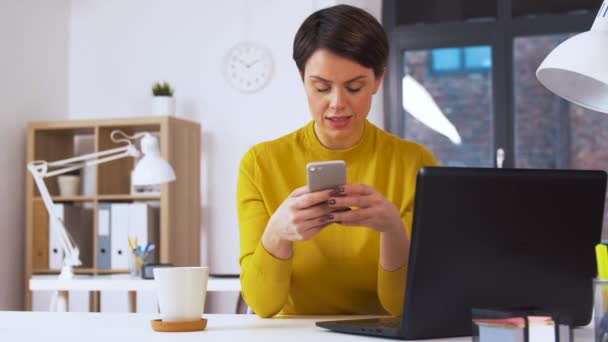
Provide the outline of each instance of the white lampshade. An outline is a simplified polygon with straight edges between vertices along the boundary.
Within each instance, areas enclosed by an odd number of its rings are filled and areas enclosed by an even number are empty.
[[[569,101],[590,109],[608,114],[608,0],[606,0],[601,7],[590,31],[579,34],[565,41],[556,47],[545,59],[541,64],[536,73],[537,79],[549,90]]]
[[[170,164],[161,157],[157,138],[147,133],[141,140],[141,149],[143,156],[137,163],[137,164],[132,172],[132,184],[138,186],[163,184],[175,180],[176,176],[174,171]]]

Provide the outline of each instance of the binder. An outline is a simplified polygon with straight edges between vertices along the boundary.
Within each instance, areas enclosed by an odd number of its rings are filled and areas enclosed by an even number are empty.
[[[63,252],[61,248],[60,239],[58,235],[60,228],[55,220],[51,219],[49,214],[49,261],[48,265],[50,270],[59,270],[62,268],[63,256]],[[63,220],[64,216],[64,204],[58,203],[53,205],[52,209],[54,214],[60,219]]]
[[[130,204],[126,203],[111,203],[110,228],[111,252],[111,268],[113,269],[124,270],[129,269],[129,256],[130,250],[128,244],[129,214]]]
[[[49,265],[49,220],[49,215],[43,201],[34,201],[33,206],[33,218],[34,222],[33,227],[33,250],[32,267],[35,269],[48,269]]]
[[[157,217],[156,213],[159,209],[143,202],[132,203],[129,212],[129,233],[128,233],[132,240],[137,236],[138,243],[144,249],[148,242],[157,245],[158,233],[158,226],[156,217]],[[145,262],[156,262],[156,258],[152,257]],[[158,245],[157,248],[154,252],[158,252]]]
[[[91,267],[92,263],[92,231],[91,226],[92,220],[92,211],[80,205],[58,203],[53,205],[53,211],[58,218],[62,220],[66,229],[73,239],[80,252],[79,257],[84,267]],[[60,228],[58,223],[49,219],[49,269],[58,270],[62,267],[64,255],[61,249],[61,240],[58,234]]]
[[[81,262],[81,267],[89,268],[93,266],[93,252],[92,208],[88,207],[84,204],[70,204],[64,206],[64,223],[67,230],[72,237],[74,242],[79,250],[79,258]]]
[[[97,224],[97,269],[112,269],[111,258],[111,203],[99,203],[98,209]]]

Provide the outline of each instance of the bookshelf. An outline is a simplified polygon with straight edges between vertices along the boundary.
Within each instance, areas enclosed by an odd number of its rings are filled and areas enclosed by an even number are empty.
[[[162,157],[172,165],[176,174],[176,181],[162,185],[160,194],[131,194],[130,173],[134,166],[134,158],[125,158],[87,168],[81,180],[81,194],[74,196],[60,196],[56,177],[44,179],[54,202],[72,204],[90,212],[83,224],[83,228],[91,239],[90,247],[85,250],[80,246],[81,260],[89,260],[73,270],[77,274],[97,275],[129,272],[121,269],[97,269],[97,209],[100,202],[127,203],[142,201],[157,203],[159,208],[158,247],[158,261],[179,266],[198,266],[200,261],[200,192],[200,124],[189,121],[167,116],[112,119],[33,122],[28,123],[26,161],[43,160],[52,161],[83,154],[101,151],[121,146],[110,141],[111,130],[119,129],[130,135],[140,132],[150,132],[158,137]],[[49,269],[49,222],[48,213],[29,172],[26,178],[26,227],[25,284],[34,274],[58,274],[59,270]],[[31,292],[26,288],[25,293],[26,310],[31,310]]]

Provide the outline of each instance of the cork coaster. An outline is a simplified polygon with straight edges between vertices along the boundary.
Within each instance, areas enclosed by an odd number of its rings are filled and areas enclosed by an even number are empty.
[[[184,322],[164,322],[160,319],[152,320],[151,323],[152,329],[159,332],[181,332],[198,331],[205,330],[207,323],[207,319],[203,318],[201,320]]]

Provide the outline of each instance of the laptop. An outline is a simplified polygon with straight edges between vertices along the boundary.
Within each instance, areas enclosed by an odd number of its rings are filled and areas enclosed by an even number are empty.
[[[430,167],[419,170],[417,177],[412,235],[402,317],[322,322],[316,322],[317,326],[340,332],[407,339],[419,339],[464,336],[472,335],[471,308],[510,308],[533,307],[569,316],[575,326],[584,326],[590,322],[593,304],[592,279],[596,274],[594,247],[601,239],[601,235],[606,187],[606,173],[602,171]]]

